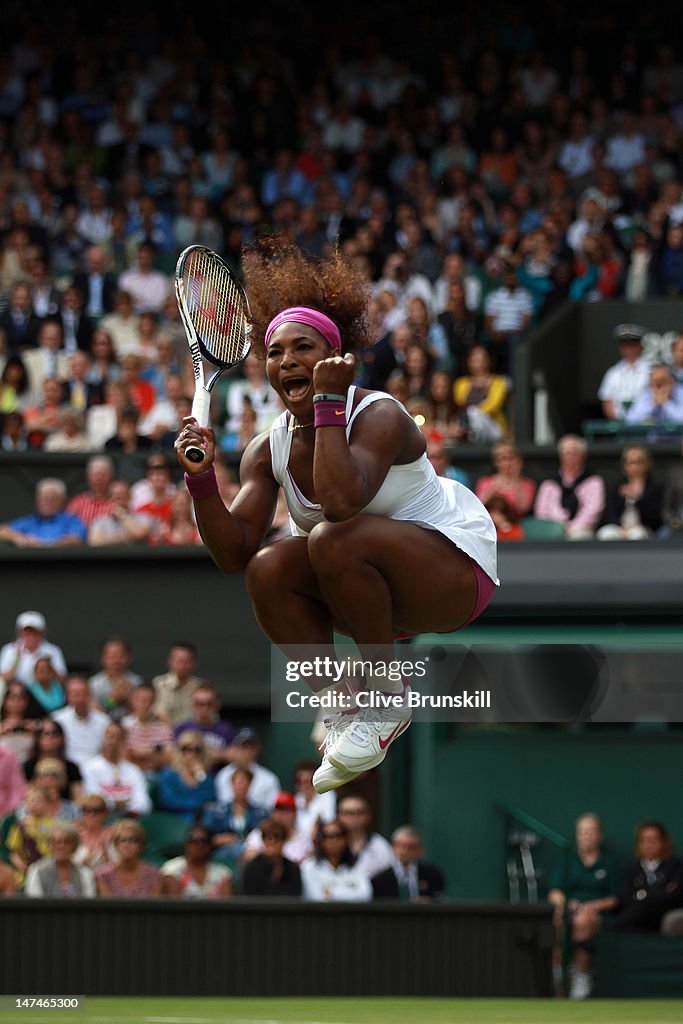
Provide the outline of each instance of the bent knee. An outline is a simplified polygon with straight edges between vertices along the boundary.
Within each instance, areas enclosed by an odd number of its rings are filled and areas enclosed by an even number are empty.
[[[250,559],[245,571],[245,584],[249,595],[253,598],[267,591],[272,591],[279,580],[283,580],[291,574],[291,559],[284,546],[274,544],[262,548]]]
[[[358,553],[358,523],[356,519],[337,522],[324,521],[318,524],[313,528],[308,537],[308,550],[311,563],[316,573],[323,571],[336,571],[350,564]]]

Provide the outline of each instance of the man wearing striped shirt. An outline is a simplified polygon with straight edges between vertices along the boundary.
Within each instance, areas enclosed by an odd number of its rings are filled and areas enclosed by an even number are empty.
[[[160,719],[153,711],[156,695],[154,687],[148,683],[142,683],[133,690],[130,699],[133,712],[123,718],[122,725],[126,731],[127,743],[127,758],[143,770],[147,775],[156,773],[163,766],[170,763],[173,740],[172,727]]]
[[[110,515],[112,510],[111,486],[114,478],[114,465],[109,456],[97,455],[90,458],[87,463],[86,470],[87,489],[73,497],[68,504],[66,511],[77,516],[88,528],[97,517]]]

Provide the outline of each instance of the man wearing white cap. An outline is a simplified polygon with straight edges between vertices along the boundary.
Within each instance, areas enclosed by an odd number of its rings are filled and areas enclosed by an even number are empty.
[[[4,693],[5,685],[9,680],[16,679],[28,687],[33,681],[35,664],[39,658],[49,657],[56,676],[63,685],[67,674],[67,666],[61,648],[45,639],[46,621],[42,613],[35,611],[24,611],[17,617],[15,626],[16,639],[4,645],[0,650],[0,700]]]

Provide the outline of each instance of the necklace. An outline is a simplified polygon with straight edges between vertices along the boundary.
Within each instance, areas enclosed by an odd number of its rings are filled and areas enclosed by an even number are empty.
[[[314,425],[312,421],[310,423],[304,424],[295,423],[293,422],[288,425],[288,432],[293,432],[299,429],[304,429]]]

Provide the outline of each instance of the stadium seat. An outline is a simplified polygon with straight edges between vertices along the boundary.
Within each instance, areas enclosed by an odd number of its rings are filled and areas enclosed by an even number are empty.
[[[144,856],[146,860],[159,865],[171,858],[182,854],[184,849],[184,837],[188,828],[188,822],[184,817],[169,812],[155,811],[150,814],[140,818],[140,823],[144,829],[147,837],[147,844]]]
[[[532,516],[526,516],[521,521],[521,525],[524,532],[524,538],[527,540],[565,540],[565,531],[563,525],[554,521],[538,519]]]

